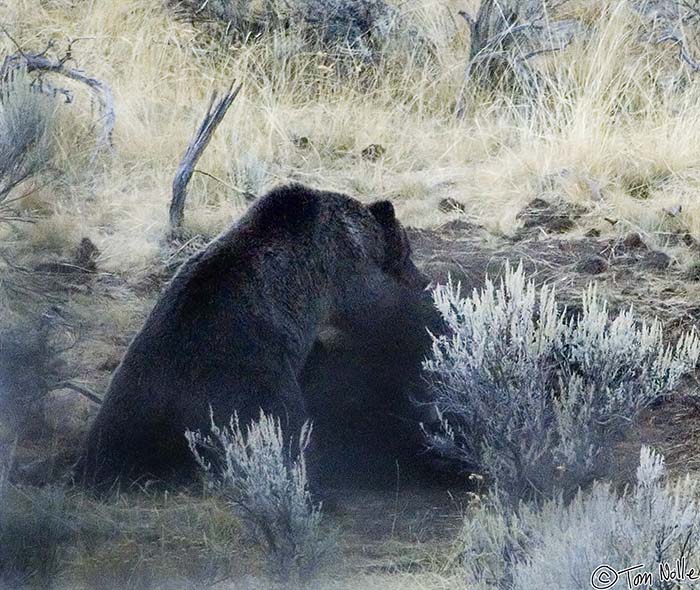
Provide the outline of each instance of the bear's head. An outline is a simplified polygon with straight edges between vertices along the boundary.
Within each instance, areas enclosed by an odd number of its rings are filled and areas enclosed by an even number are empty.
[[[411,248],[405,230],[397,219],[393,205],[384,199],[368,205],[341,193],[320,191],[298,184],[275,188],[251,208],[251,230],[256,236],[265,235],[266,243],[277,240],[297,258],[315,267],[315,280],[327,289],[327,323],[346,332],[355,333],[365,341],[380,334],[418,331],[422,343],[426,333],[425,326],[430,324],[436,311],[426,290],[428,281],[411,260]]]
[[[411,258],[411,247],[405,230],[396,217],[393,205],[388,201],[379,201],[369,205],[351,204],[351,217],[345,228],[351,235],[351,246],[356,254],[353,264],[340,273],[335,282],[340,286],[335,311],[330,323],[344,331],[355,334],[365,341],[395,342],[400,338],[419,338],[422,348],[426,332],[425,328],[431,321],[429,317],[434,307],[427,291],[428,280],[417,268]]]
[[[370,204],[367,208],[378,224],[381,237],[382,251],[380,265],[385,274],[400,285],[410,290],[424,291],[428,284],[428,280],[416,267],[411,258],[411,249],[406,231],[396,218],[394,208],[390,201],[383,200]]]

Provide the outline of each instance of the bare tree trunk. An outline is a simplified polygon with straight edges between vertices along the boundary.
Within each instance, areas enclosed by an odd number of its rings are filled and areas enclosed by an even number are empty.
[[[242,84],[236,87],[232,84],[222,99],[217,102],[217,95],[216,90],[212,96],[206,114],[195,135],[188,147],[179,165],[172,184],[172,198],[170,206],[170,227],[173,232],[180,228],[183,221],[187,187],[197,162],[233,101],[241,90]]]
[[[464,15],[470,27],[470,56],[469,54],[470,63],[474,61],[481,51],[485,48],[490,37],[489,26],[494,5],[494,0],[483,0],[480,5],[475,19],[467,18],[466,13],[459,13]]]

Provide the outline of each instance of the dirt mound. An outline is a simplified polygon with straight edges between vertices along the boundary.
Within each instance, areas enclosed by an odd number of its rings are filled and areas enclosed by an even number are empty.
[[[602,296],[606,298],[613,310],[633,306],[643,318],[659,317],[672,331],[681,326],[690,327],[700,323],[700,284],[674,265],[668,254],[650,248],[637,233],[617,238],[604,238],[593,235],[577,237],[539,232],[522,239],[511,239],[491,234],[483,227],[458,218],[436,229],[412,229],[409,233],[417,265],[436,283],[444,283],[449,278],[461,282],[465,293],[481,286],[485,276],[500,277],[506,262],[515,265],[522,263],[526,271],[538,284],[546,282],[556,285],[561,301],[574,310],[579,306],[581,293],[590,283],[595,282]]]

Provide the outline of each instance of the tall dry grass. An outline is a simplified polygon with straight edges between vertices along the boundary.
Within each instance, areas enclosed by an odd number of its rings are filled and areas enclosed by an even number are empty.
[[[62,181],[37,193],[33,205],[44,215],[38,224],[24,228],[27,249],[58,250],[87,234],[101,247],[103,269],[133,273],[148,268],[157,257],[165,227],[170,184],[177,162],[203,112],[210,93],[236,79],[244,82],[243,90],[203,156],[192,182],[185,222],[192,230],[214,235],[245,209],[244,192],[257,192],[289,178],[351,193],[363,199],[392,198],[406,224],[432,226],[447,219],[436,204],[448,196],[465,203],[467,214],[497,231],[512,232],[518,210],[534,196],[559,197],[590,207],[582,225],[608,232],[638,230],[648,234],[681,229],[700,236],[700,203],[694,196],[699,187],[700,87],[670,47],[652,45],[643,37],[644,23],[625,0],[573,1],[565,9],[589,29],[565,51],[540,57],[536,64],[545,90],[537,98],[503,90],[472,95],[467,117],[453,115],[463,80],[468,41],[467,29],[456,14],[463,3],[425,0],[401,7],[435,47],[434,59],[425,61],[416,54],[392,52],[374,65],[358,60],[340,76],[328,55],[304,47],[294,33],[265,34],[244,45],[225,47],[195,26],[177,19],[159,0],[67,1],[13,0],[0,19],[24,50],[41,50],[51,38],[60,44],[76,38],[72,54],[78,66],[112,84],[117,108],[116,155],[89,166],[91,120],[88,99],[76,88],[76,104],[61,106]],[[375,163],[362,159],[360,150],[373,142],[386,147],[386,154]],[[0,52],[16,51],[8,36],[0,35]],[[673,217],[664,212],[680,205],[683,211]],[[306,147],[299,147],[299,137],[309,138]],[[620,220],[613,228],[604,218]]]

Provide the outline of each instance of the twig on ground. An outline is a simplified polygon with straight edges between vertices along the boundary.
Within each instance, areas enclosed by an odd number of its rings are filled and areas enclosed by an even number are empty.
[[[102,398],[87,388],[81,385],[79,385],[71,381],[64,381],[51,385],[48,391],[52,391],[60,389],[70,389],[82,395],[94,403],[101,405],[102,403]]]

